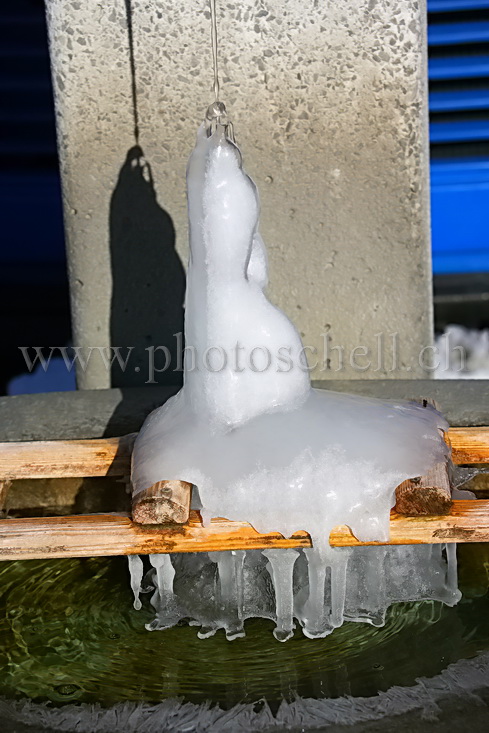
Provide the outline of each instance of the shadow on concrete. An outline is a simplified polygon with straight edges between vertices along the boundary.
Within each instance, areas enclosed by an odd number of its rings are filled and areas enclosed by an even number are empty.
[[[134,146],[130,148],[120,170],[118,180],[111,199],[109,228],[112,281],[111,324],[110,342],[113,347],[120,347],[120,360],[114,359],[111,366],[111,386],[116,387],[142,387],[148,383],[171,387],[171,393],[182,384],[182,372],[178,370],[178,348],[183,346],[174,334],[183,334],[184,318],[185,270],[175,248],[175,232],[171,216],[158,204],[151,168],[139,143],[139,126],[132,12],[132,0],[125,0],[131,82]],[[127,411],[125,401],[126,389],[121,390],[122,399],[115,409],[105,434],[112,434]],[[159,371],[151,370],[151,349],[155,349],[154,364]]]
[[[173,371],[177,366],[177,339],[174,334],[183,333],[184,313],[185,271],[175,248],[175,233],[171,217],[158,203],[150,167],[140,146],[135,145],[128,152],[111,199],[110,210],[110,244],[112,279],[111,324],[111,343],[113,347],[121,347],[121,363],[114,359],[111,369],[111,384],[118,387],[141,386],[153,378],[149,371],[150,348],[165,347],[155,352],[155,366],[161,370],[170,357],[166,370],[154,374],[155,383],[168,385],[179,383],[182,373]],[[128,355],[128,347],[133,347],[125,366],[124,361]]]

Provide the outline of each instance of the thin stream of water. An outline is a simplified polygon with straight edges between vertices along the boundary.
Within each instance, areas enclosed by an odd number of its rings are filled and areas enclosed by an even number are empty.
[[[219,102],[220,88],[218,70],[218,42],[217,23],[216,0],[210,0],[211,26],[211,43],[212,47],[213,69],[214,80],[213,83],[213,90],[215,98],[215,102]]]

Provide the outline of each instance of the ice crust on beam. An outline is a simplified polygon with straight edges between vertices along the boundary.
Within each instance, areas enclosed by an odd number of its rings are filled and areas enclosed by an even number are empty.
[[[184,386],[180,392],[148,417],[134,445],[132,475],[135,494],[162,480],[184,480],[197,486],[205,523],[215,516],[248,521],[260,532],[280,531],[285,537],[301,529],[309,532],[315,549],[288,562],[295,555],[269,555],[270,573],[256,560],[260,573],[253,578],[262,594],[274,582],[279,615],[265,603],[257,604],[257,614],[277,620],[277,637],[290,635],[291,588],[285,589],[285,576],[293,572],[296,592],[294,613],[308,636],[323,636],[347,618],[358,620],[383,619],[385,608],[405,592],[397,589],[398,570],[388,562],[391,557],[410,565],[409,577],[402,576],[411,589],[410,600],[443,596],[443,589],[434,585],[425,548],[391,548],[370,554],[330,549],[328,539],[332,527],[346,523],[361,541],[388,540],[390,510],[395,502],[395,489],[403,480],[424,474],[448,455],[441,432],[448,426],[437,410],[414,403],[386,401],[311,389],[300,335],[286,316],[268,301],[263,291],[268,279],[266,251],[258,230],[259,204],[256,186],[243,171],[239,149],[228,140],[221,126],[209,138],[202,126],[187,171],[190,253],[186,292]],[[193,616],[200,624],[205,615],[205,637],[221,626],[242,633],[229,606],[231,578],[236,578],[236,564],[219,556],[209,560],[214,568],[201,566],[212,586],[218,573],[223,579],[215,591],[221,599],[220,611]],[[364,568],[359,581],[362,592],[347,587],[357,565]],[[204,562],[197,554],[179,560],[174,582],[178,585],[178,567]],[[321,586],[331,593],[330,610],[321,609]],[[245,579],[252,576],[249,557],[241,568]],[[428,551],[433,564],[441,562],[438,549]],[[453,600],[453,589],[443,574],[447,597]],[[412,587],[408,577],[417,578],[418,586]],[[428,585],[435,595],[426,595]]]

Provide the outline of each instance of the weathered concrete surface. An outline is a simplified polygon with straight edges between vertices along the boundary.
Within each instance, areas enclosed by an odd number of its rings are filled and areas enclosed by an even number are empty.
[[[429,241],[425,5],[417,0],[338,0],[326,3],[273,0],[245,0],[239,3],[218,2],[222,96],[233,119],[247,169],[258,185],[262,200],[262,230],[270,256],[270,296],[297,324],[306,344],[318,350],[317,375],[341,379],[421,376],[418,354],[432,339],[431,276]],[[176,229],[176,250],[186,262],[185,166],[202,113],[212,99],[210,28],[206,3],[136,0],[114,3],[87,3],[76,0],[47,0],[63,182],[75,343],[83,346],[136,345],[141,354],[150,344],[166,344],[181,324],[182,270],[174,250],[171,217]],[[399,357],[395,366],[360,356],[350,364],[351,349],[362,346],[376,354],[378,333],[399,333]],[[109,387],[111,377],[101,360],[93,359],[85,372],[79,372],[80,388]],[[142,384],[148,379],[141,355],[125,372],[113,371],[112,385]],[[336,355],[323,357],[323,333],[345,348],[344,367],[337,369]],[[133,135],[135,122],[139,124],[139,142],[152,171],[154,186]],[[132,23],[133,77],[131,72],[127,9]],[[135,80],[137,119],[131,89]]]
[[[146,417],[151,411],[165,402],[177,389],[156,386],[139,388],[116,388],[104,390],[89,390],[0,397],[0,441],[14,441],[72,439],[119,436],[139,430]]]
[[[119,436],[139,430],[146,416],[154,409],[165,402],[175,390],[159,386],[139,388],[121,388],[0,397],[0,441],[75,439]],[[421,397],[431,397],[436,401],[452,426],[480,426],[489,425],[489,380],[401,380],[345,380],[315,383],[317,387],[381,398],[410,399]]]

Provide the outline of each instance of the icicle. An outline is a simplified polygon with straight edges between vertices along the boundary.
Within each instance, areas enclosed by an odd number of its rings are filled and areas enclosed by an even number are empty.
[[[164,598],[166,594],[173,593],[173,583],[175,572],[169,556],[168,554],[153,554],[148,556],[151,564],[156,570],[157,591],[161,600]]]
[[[308,569],[309,596],[304,606],[302,617],[303,629],[303,634],[309,638],[316,638],[327,635],[330,631],[322,629],[324,615],[326,566],[320,552],[314,548],[307,548],[303,550],[307,559]]]
[[[329,548],[328,553],[330,559],[329,562],[331,570],[331,624],[334,629],[342,625],[344,618],[344,613],[346,593],[347,570],[348,562],[351,553],[348,548]]]
[[[372,625],[379,627],[384,625],[386,610],[389,604],[386,595],[386,559],[388,552],[386,546],[359,548],[355,551],[361,550],[364,560],[361,566],[363,575],[362,581],[363,585],[362,593],[359,599],[362,603],[363,619]],[[393,586],[396,582],[396,575],[401,576],[399,569],[391,569],[388,577]],[[398,555],[403,549],[393,548],[392,557],[398,559]],[[398,566],[403,566],[401,561]]]
[[[234,559],[231,552],[224,552],[209,552],[208,555],[211,560],[217,564],[220,589],[220,595],[221,601],[224,605],[228,606],[235,596],[233,585],[235,580],[234,575]]]
[[[272,578],[275,591],[276,613],[276,627],[273,633],[276,639],[283,642],[292,637],[295,626],[293,622],[293,575],[294,565],[299,554],[298,552],[292,549],[274,549],[261,552],[269,561],[267,568]]]
[[[164,629],[173,626],[179,621],[182,616],[182,611],[173,592],[173,583],[175,572],[169,554],[151,554],[149,558],[151,564],[156,570],[156,589],[151,599],[151,605],[156,609],[156,617],[153,621],[146,625],[146,629],[151,631]]]
[[[244,564],[246,557],[246,551],[241,550],[233,551],[235,559],[236,586],[237,604],[238,618],[243,622],[244,600]]]
[[[308,564],[308,573],[309,595],[302,612],[303,633],[309,638],[320,638],[326,636],[343,623],[346,594],[347,570],[348,563],[351,553],[348,548],[340,548],[323,547],[319,548],[308,548],[304,550]],[[330,614],[326,617],[325,608],[325,584],[327,568],[330,568]]]
[[[130,575],[130,584],[134,597],[134,601],[133,605],[136,610],[140,610],[142,606],[141,602],[139,598],[139,594],[141,587],[141,583],[143,576],[143,563],[139,555],[129,555],[127,556]]]
[[[210,621],[207,619],[202,623],[201,627],[197,633],[198,638],[203,640],[213,637],[220,627],[219,620],[216,615],[215,621]],[[218,560],[221,555],[231,554],[230,553],[220,552],[209,552],[207,553],[209,560],[217,565],[217,574],[219,579],[219,569]],[[218,590],[214,587],[214,595]],[[200,625],[199,620],[195,625]],[[225,581],[226,589],[227,591],[227,584]],[[194,625],[192,621],[190,625]],[[209,523],[211,518],[209,516]]]
[[[445,545],[447,564],[447,579],[446,583],[448,591],[452,593],[453,601],[450,605],[454,605],[461,599],[461,593],[458,588],[458,579],[457,556],[457,543],[449,543]]]
[[[223,623],[228,641],[245,636],[242,618],[242,602],[243,584],[242,573],[245,551],[232,551],[230,552],[212,552],[208,553],[210,559],[217,563],[219,582],[220,609],[223,615]]]

